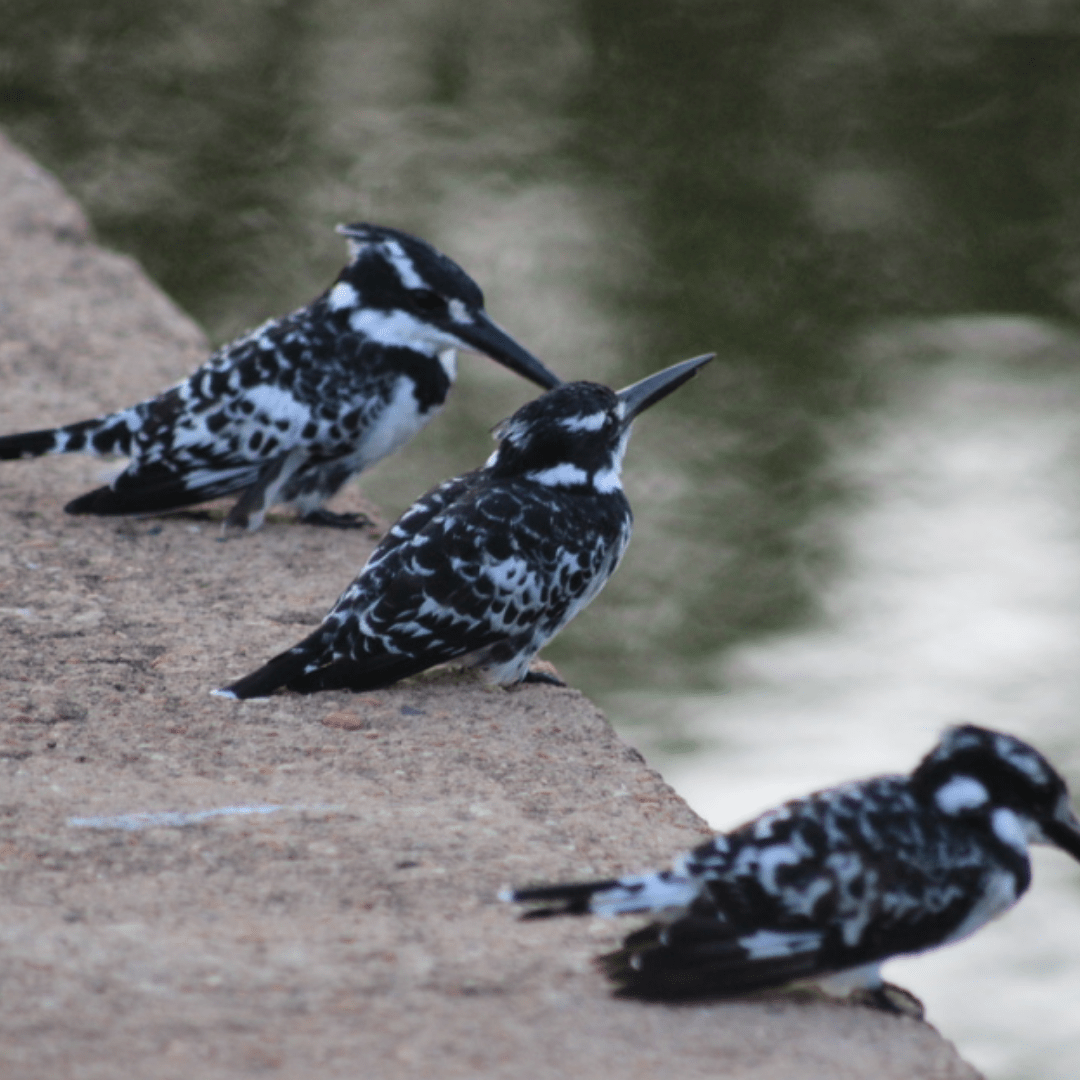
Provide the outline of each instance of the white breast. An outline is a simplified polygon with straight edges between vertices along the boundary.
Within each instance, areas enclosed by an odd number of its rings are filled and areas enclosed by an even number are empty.
[[[373,420],[356,452],[350,457],[349,462],[358,471],[365,469],[410,441],[432,419],[441,411],[441,406],[432,407],[426,412],[421,411],[414,393],[414,384],[408,377],[400,377],[396,383],[388,404]]]

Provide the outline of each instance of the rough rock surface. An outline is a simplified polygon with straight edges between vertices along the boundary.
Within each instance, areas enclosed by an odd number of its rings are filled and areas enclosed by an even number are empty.
[[[704,825],[577,691],[538,686],[508,693],[447,672],[370,695],[331,694],[238,705],[206,694],[292,642],[319,619],[365,558],[374,536],[305,528],[279,517],[252,536],[221,542],[216,523],[188,515],[141,522],[66,517],[62,503],[100,481],[102,462],[75,456],[0,465],[0,1073],[5,1079],[291,1077],[645,1078],[736,1077],[757,1080],[972,1078],[976,1075],[929,1026],[856,1008],[779,999],[672,1008],[615,1001],[590,965],[589,956],[612,945],[627,926],[582,919],[521,924],[494,896],[502,884],[641,867],[697,840]],[[128,260],[90,243],[84,218],[53,179],[0,138],[0,431],[46,426],[130,403],[186,374],[206,354],[202,335]],[[143,812],[272,808],[184,819],[92,821]],[[338,505],[361,508],[355,488]]]

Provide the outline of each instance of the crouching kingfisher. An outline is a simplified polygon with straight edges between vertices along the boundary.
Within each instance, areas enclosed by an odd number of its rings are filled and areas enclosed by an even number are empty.
[[[889,775],[846,784],[793,800],[678,857],[672,869],[599,881],[506,890],[502,899],[534,905],[525,917],[592,913],[606,916],[644,912],[656,920],[625,938],[622,949],[599,958],[599,964],[625,995],[657,1000],[723,997],[810,980],[835,997],[853,995],[860,1003],[921,1016],[921,1005],[909,993],[881,981],[880,964],[892,956],[922,952],[964,938],[1014,905],[1031,881],[1028,843],[1053,844],[1080,861],[1080,823],[1071,807],[1065,781],[1038,751],[1015,737],[968,724],[950,729],[910,775]]]
[[[314,633],[258,670],[214,694],[241,699],[265,696],[282,687],[302,692],[336,689],[360,691],[382,687],[451,659],[484,668],[491,681],[506,686],[530,679],[529,665],[536,652],[597,595],[619,563],[631,535],[632,514],[621,485],[621,466],[634,418],[687,381],[713,356],[709,354],[677,364],[617,392],[591,382],[567,383],[528,403],[494,430],[499,447],[482,468],[443,483],[419,500],[399,519]]]
[[[355,515],[334,514],[322,507],[349,479],[405,444],[438,413],[454,380],[457,349],[475,349],[547,390],[561,381],[486,316],[481,288],[454,262],[425,242],[396,229],[355,223],[338,229],[348,240],[352,258],[331,287],[304,308],[269,322],[219,349],[192,376],[154,398],[115,413],[61,427],[0,437],[0,460],[79,451],[130,456],[130,464],[112,483],[69,502],[64,509],[71,514],[123,515],[166,512],[241,491],[225,525],[255,531],[275,502],[293,505],[304,522],[342,526],[358,525]]]

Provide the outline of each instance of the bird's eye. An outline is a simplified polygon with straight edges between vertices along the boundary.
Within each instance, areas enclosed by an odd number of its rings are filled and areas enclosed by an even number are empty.
[[[445,299],[433,290],[423,289],[414,289],[409,292],[411,302],[415,309],[425,314],[441,314],[447,311],[447,303]]]

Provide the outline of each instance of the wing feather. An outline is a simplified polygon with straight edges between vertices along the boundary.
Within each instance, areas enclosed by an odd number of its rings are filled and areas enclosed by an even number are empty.
[[[610,979],[618,984],[621,995],[660,1000],[733,996],[827,973],[823,932],[815,929],[774,931],[762,930],[740,934],[716,919],[688,916],[669,925],[654,923],[628,937],[620,949],[598,958],[598,965]]]
[[[259,468],[258,464],[222,469],[206,468],[180,473],[159,463],[129,467],[110,485],[93,490],[69,502],[65,507],[65,512],[73,514],[120,515],[159,512],[187,507],[248,487],[258,479]]]

